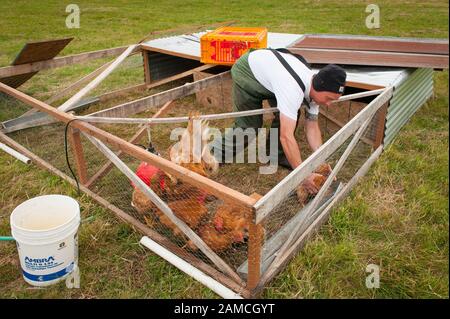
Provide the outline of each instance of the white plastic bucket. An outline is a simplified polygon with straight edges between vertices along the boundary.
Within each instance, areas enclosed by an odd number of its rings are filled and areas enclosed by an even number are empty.
[[[33,286],[47,286],[55,283],[67,277],[78,264],[78,241],[77,232],[80,222],[80,208],[78,203],[70,197],[62,195],[44,195],[27,200],[14,209],[10,217],[10,222],[12,235],[16,241],[24,280]]]

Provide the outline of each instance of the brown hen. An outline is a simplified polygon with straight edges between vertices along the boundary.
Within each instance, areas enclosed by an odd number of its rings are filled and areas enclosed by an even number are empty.
[[[182,220],[192,229],[197,228],[201,221],[208,211],[206,207],[195,198],[191,198],[187,199],[179,200],[167,204],[177,217]],[[177,236],[183,235],[181,231],[165,214],[158,210],[157,213],[160,222],[172,230],[173,234]]]
[[[234,230],[227,232],[219,232],[212,224],[208,224],[203,226],[198,230],[198,234],[205,243],[207,245],[214,251],[219,252],[224,250],[230,247],[233,243],[238,242],[243,242],[244,238],[241,231]],[[195,251],[198,249],[196,245],[194,245],[192,241],[187,242],[187,247]]]
[[[216,213],[213,218],[211,223],[209,223],[203,226],[198,230],[198,234],[207,245],[213,250],[217,252],[228,248],[234,243],[243,242],[247,235],[251,220],[251,212],[240,206],[225,203],[217,208]],[[191,249],[196,250],[197,248],[190,240],[187,245]],[[250,197],[257,199],[261,198],[262,196],[254,192]]]
[[[313,172],[320,175],[314,177],[313,182],[317,189],[320,189],[323,185],[330,174],[331,173],[331,169],[329,165],[327,163],[323,163]],[[297,197],[300,203],[300,204],[305,205],[308,201],[309,197],[313,195],[304,187],[303,183],[298,186],[297,191]]]

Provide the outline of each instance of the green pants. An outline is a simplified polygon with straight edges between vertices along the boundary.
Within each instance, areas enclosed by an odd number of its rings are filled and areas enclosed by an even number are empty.
[[[231,70],[232,80],[232,98],[233,112],[253,110],[261,109],[263,100],[267,100],[272,108],[277,106],[275,95],[260,84],[251,71],[248,61],[249,54],[253,49],[248,50],[233,66]],[[244,140],[244,145],[236,145],[237,141],[231,131],[223,137],[221,141],[217,140],[213,142],[213,146],[217,148],[221,146],[222,154],[214,153],[218,160],[224,162],[224,156],[225,152],[232,152],[234,156],[237,150],[241,146],[241,149],[245,148],[250,141],[247,139]],[[240,128],[244,129],[251,128],[257,133],[259,128],[263,127],[263,115],[248,116],[236,118],[234,124],[233,128]],[[277,129],[278,133],[278,156],[285,156],[279,138],[280,126],[279,112],[276,112],[270,128]]]

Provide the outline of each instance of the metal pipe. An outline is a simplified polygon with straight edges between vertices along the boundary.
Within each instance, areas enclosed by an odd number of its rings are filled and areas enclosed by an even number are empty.
[[[118,118],[104,117],[82,116],[76,116],[77,119],[88,122],[93,123],[102,123],[129,124],[147,124],[160,123],[158,124],[177,123],[187,122],[191,119],[187,116],[181,117],[157,118]],[[270,108],[266,109],[262,109],[246,111],[225,113],[214,114],[200,115],[195,117],[195,119],[212,120],[224,119],[257,115],[268,113],[278,112],[278,108]]]
[[[31,162],[31,160],[27,157],[13,149],[6,145],[2,143],[0,143],[0,149],[1,149],[12,156],[26,164],[30,164]]]
[[[141,124],[160,123],[158,124],[179,123],[187,122],[191,119],[187,116],[181,117],[159,118],[119,118],[105,117],[83,116],[76,116],[77,119],[91,123],[125,124]],[[201,115],[197,116],[196,119],[211,120],[215,120],[233,118],[258,115],[269,113],[274,113],[280,111],[275,107],[271,108],[246,111],[225,113]],[[337,100],[333,101],[333,103],[364,97],[381,94],[385,90],[384,88],[375,90],[342,96]]]
[[[364,97],[376,95],[381,94],[385,89],[386,88],[382,88],[380,89],[367,91],[353,94],[345,95],[342,96],[336,100],[331,103],[336,103],[348,100],[351,100]]]
[[[212,290],[216,293],[223,298],[228,299],[243,299],[241,296],[212,278],[208,276],[201,271],[177,256],[157,243],[146,236],[143,236],[140,241],[141,244],[148,248],[153,252],[161,257],[179,269],[203,284]]]

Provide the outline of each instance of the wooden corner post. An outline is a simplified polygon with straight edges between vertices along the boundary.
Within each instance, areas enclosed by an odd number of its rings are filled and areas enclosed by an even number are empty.
[[[144,74],[145,83],[146,85],[150,85],[151,84],[150,67],[149,62],[150,64],[149,58],[149,54],[147,50],[142,49],[143,64]]]
[[[262,222],[258,223],[255,222],[256,210],[252,208],[251,221],[249,227],[248,250],[248,268],[247,285],[247,289],[250,293],[250,297],[257,297],[253,292],[257,287],[259,283],[261,275],[261,261],[262,243],[264,236],[264,230],[262,224]],[[258,201],[262,196],[254,192],[250,197]]]
[[[376,125],[376,131],[375,140],[373,145],[373,149],[377,149],[383,142],[385,130],[385,125],[387,112],[388,104],[390,102],[387,102],[383,105],[382,105],[378,111],[379,112],[378,117],[378,119]]]
[[[87,171],[87,167],[85,159],[80,135],[80,130],[71,128],[69,130],[69,139],[74,155],[75,163],[79,178],[80,183],[84,185],[86,184],[88,180]]]
[[[259,282],[261,274],[261,254],[263,234],[263,230],[261,224],[256,224],[252,221],[249,228],[248,253],[248,267],[247,288],[252,296],[252,292],[257,286]]]

